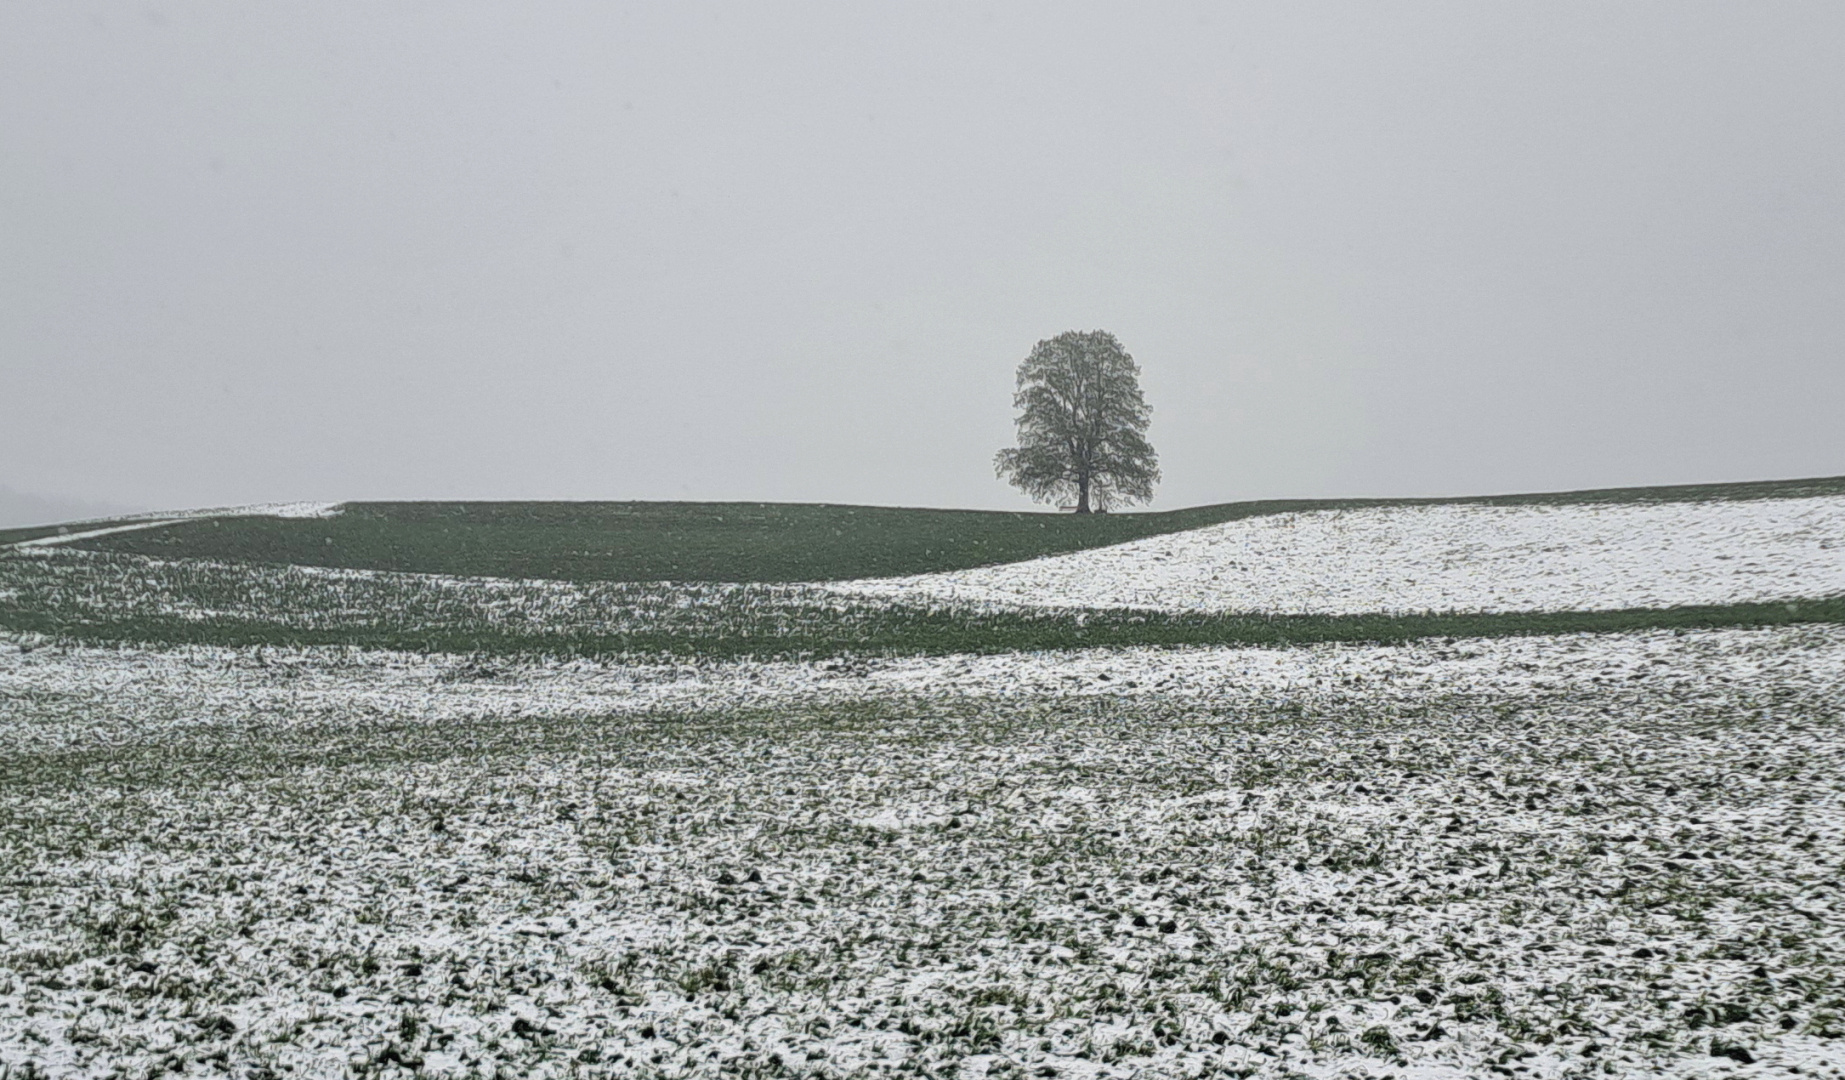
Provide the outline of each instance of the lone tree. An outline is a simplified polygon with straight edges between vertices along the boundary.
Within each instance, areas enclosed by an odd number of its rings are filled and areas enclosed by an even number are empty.
[[[1075,512],[1105,511],[1121,502],[1148,502],[1160,475],[1155,452],[1144,436],[1151,414],[1139,387],[1139,367],[1111,332],[1070,332],[1039,342],[1017,371],[1018,447],[1000,450],[995,459],[996,473],[1038,501],[1076,498]]]

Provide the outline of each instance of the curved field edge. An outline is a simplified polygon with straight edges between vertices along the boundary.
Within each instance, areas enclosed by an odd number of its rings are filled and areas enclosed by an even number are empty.
[[[68,530],[69,526],[62,524],[32,524],[18,528],[0,528],[0,546],[15,545],[50,535],[57,535],[57,530]]]
[[[1259,516],[1302,511],[1445,505],[1519,506],[1751,500],[1845,494],[1845,477],[1423,499],[1262,500],[1167,511],[1080,516],[1050,513],[920,509],[817,504],[636,502],[346,503],[338,516],[322,519],[218,517],[75,541],[70,546],[95,552],[334,568],[572,581],[776,583],[847,580],[964,570],[1095,548]],[[0,532],[0,545],[54,533],[53,529]]]
[[[0,529],[0,547],[57,536],[74,531],[78,528],[97,527],[114,522],[75,522],[73,523],[40,525]]]

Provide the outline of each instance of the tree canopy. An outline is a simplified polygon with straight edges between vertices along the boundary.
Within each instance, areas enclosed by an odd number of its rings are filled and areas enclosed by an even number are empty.
[[[1039,502],[1075,499],[1075,512],[1105,511],[1118,504],[1149,501],[1160,476],[1156,453],[1144,436],[1152,414],[1139,385],[1139,367],[1112,333],[1069,331],[1038,343],[1018,369],[1014,406],[1021,411],[1017,418],[1018,446],[999,451],[995,460],[996,473]]]

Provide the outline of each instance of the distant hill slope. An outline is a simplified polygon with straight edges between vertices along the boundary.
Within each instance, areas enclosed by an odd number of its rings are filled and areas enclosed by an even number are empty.
[[[159,556],[474,576],[615,582],[777,582],[832,581],[967,569],[1098,547],[1260,515],[1309,510],[1460,503],[1510,505],[1777,498],[1845,493],[1845,477],[1815,479],[1441,499],[1273,500],[1224,504],[1180,510],[1087,516],[1038,512],[998,512],[775,503],[615,503],[611,502],[351,503],[331,518],[220,517],[76,541],[71,545],[88,550]],[[0,533],[0,543],[28,536]]]

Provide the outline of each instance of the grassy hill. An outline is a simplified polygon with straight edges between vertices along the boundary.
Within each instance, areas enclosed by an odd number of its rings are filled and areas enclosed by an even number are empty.
[[[798,583],[968,568],[1105,545],[1242,518],[1289,511],[1434,504],[1555,505],[1759,499],[1845,493],[1845,478],[1764,483],[1608,490],[1441,500],[1297,500],[1234,503],[1167,512],[1091,516],[812,505],[720,503],[356,503],[332,518],[207,517],[79,540],[48,549],[0,547],[0,629],[78,641],[237,645],[347,645],[436,652],[605,656],[645,654],[702,657],[887,656],[1133,645],[1166,646],[1328,642],[1845,622],[1845,596],[1814,595],[1791,601],[1601,611],[1508,611],[1501,613],[1189,614],[1136,610],[976,610],[915,597],[885,602]]]
[[[1845,493],[1845,477],[1819,479],[1440,499],[1251,501],[1168,511],[1085,516],[1039,512],[998,512],[775,503],[445,502],[352,503],[330,519],[211,518],[78,541],[73,546],[99,552],[340,568],[573,581],[786,582],[840,580],[965,569],[1119,543],[1244,518],[1292,511],[1453,503],[1512,505],[1746,499]],[[0,533],[0,544],[29,537]]]

